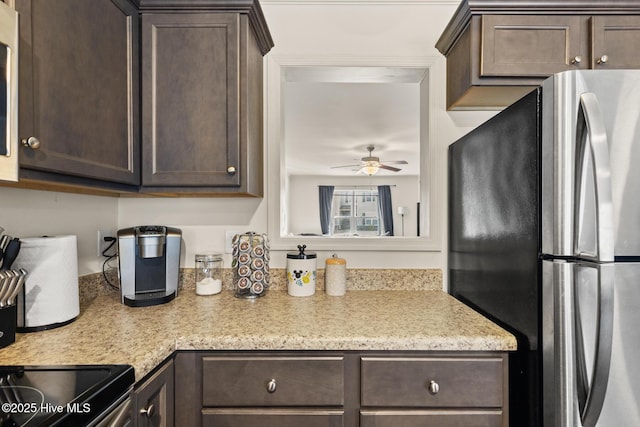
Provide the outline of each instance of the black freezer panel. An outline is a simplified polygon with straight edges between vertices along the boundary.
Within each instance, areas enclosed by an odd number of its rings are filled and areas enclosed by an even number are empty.
[[[537,89],[526,96],[453,144],[449,148],[449,293],[491,319],[515,335],[518,341],[518,351],[510,356],[510,392],[511,425],[526,426],[538,426],[539,376],[539,338],[541,291],[539,284],[541,274],[538,256],[540,251],[540,214],[539,179],[541,116],[541,89]]]

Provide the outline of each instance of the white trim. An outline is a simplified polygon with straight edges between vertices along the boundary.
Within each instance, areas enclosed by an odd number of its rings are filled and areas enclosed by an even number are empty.
[[[309,56],[268,55],[266,63],[266,149],[268,198],[267,199],[269,237],[272,249],[289,249],[299,244],[312,242],[315,250],[360,250],[383,251],[441,251],[444,227],[438,226],[444,223],[444,210],[442,205],[445,195],[446,175],[446,162],[442,161],[440,142],[440,121],[436,117],[439,110],[444,108],[445,59],[441,56],[400,57]],[[428,85],[423,90],[428,96],[428,115],[421,114],[421,129],[426,129],[421,138],[421,212],[421,229],[423,233],[428,229],[429,235],[422,237],[357,238],[333,238],[308,236],[300,237],[283,236],[283,225],[286,218],[286,201],[285,185],[286,175],[281,167],[284,157],[280,143],[283,139],[283,108],[282,101],[283,79],[282,68],[289,66],[344,66],[419,67],[428,69],[427,77]],[[428,212],[426,219],[424,212]]]

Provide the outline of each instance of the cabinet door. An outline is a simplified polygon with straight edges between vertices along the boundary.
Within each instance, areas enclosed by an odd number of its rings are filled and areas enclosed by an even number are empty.
[[[239,161],[240,142],[239,117],[239,15],[230,13],[201,13],[197,14],[146,14],[142,16],[142,38],[143,186],[205,187],[209,186],[236,187],[240,186]]]
[[[339,410],[306,410],[276,409],[263,408],[246,410],[238,409],[221,409],[217,410],[209,409],[204,409],[202,417],[202,427],[208,427],[233,426],[254,427],[343,427],[343,411]]]
[[[640,69],[640,16],[595,16],[591,18],[592,42],[592,67],[596,69]]]
[[[135,392],[135,413],[137,427],[173,427],[174,423],[174,370],[173,361],[169,361],[138,388]]]
[[[481,76],[534,76],[546,77],[558,72],[575,69],[588,68],[585,38],[586,18],[578,16],[555,16],[525,15],[521,16],[505,15],[482,15]]]
[[[19,139],[34,137],[41,141],[38,149],[21,147],[20,162],[22,168],[129,184],[139,184],[139,145],[137,123],[138,76],[137,65],[138,20],[136,7],[127,0],[93,0],[89,1],[67,0],[15,0],[16,9],[20,12],[19,107]]]
[[[417,426],[428,427],[504,427],[502,411],[481,410],[456,411],[438,411],[434,410],[426,411],[413,410],[399,411],[386,411],[382,410],[378,411],[367,410],[361,412],[360,427],[413,427]]]

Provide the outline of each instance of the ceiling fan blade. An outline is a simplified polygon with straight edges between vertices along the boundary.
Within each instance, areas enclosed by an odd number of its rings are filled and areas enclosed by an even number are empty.
[[[355,164],[351,165],[347,165],[337,166],[331,167],[332,169],[337,168],[354,167],[359,167],[362,165],[360,164]]]
[[[386,165],[387,164],[381,164],[379,167],[379,168],[391,171],[396,172],[400,171],[401,169]]]
[[[384,164],[407,164],[409,163],[405,160],[389,161],[386,161],[385,159]]]

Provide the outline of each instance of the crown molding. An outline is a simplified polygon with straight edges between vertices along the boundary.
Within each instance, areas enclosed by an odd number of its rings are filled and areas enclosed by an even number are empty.
[[[622,15],[640,13],[640,1],[635,0],[500,0],[462,0],[459,6],[436,44],[437,49],[446,56],[468,25],[472,16],[488,14],[502,15],[506,14],[515,15],[534,15],[538,14],[551,15],[570,15],[611,14]]]

